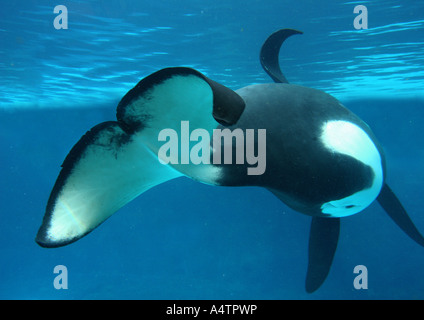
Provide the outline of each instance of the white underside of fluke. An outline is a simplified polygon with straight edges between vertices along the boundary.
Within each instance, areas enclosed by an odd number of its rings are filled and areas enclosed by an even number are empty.
[[[77,163],[58,196],[55,203],[47,233],[50,241],[59,242],[78,237],[88,232],[108,218],[124,205],[139,195],[154,186],[182,175],[182,174],[168,166],[164,166],[159,163],[152,152],[136,139],[124,146],[117,152],[101,145],[94,145],[88,148],[82,159]]]
[[[104,221],[124,205],[148,189],[169,180],[185,175],[205,183],[214,184],[220,173],[218,169],[212,165],[176,164],[171,166],[160,163],[157,152],[164,141],[158,141],[159,131],[171,128],[181,135],[181,121],[189,121],[191,129],[202,128],[208,130],[211,134],[218,124],[212,116],[213,106],[213,91],[205,80],[195,75],[180,75],[176,74],[153,86],[125,106],[125,117],[133,121],[138,121],[143,124],[139,130],[130,134],[123,131],[120,124],[113,122],[100,129],[93,128],[91,133],[87,133],[89,143],[81,145],[66,164],[70,169],[63,179],[63,185],[51,194],[55,197],[50,212],[46,212],[46,216],[36,240],[40,245],[53,247],[69,243],[85,235]]]

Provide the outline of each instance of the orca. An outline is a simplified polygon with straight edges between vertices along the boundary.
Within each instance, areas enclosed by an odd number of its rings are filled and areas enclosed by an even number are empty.
[[[288,37],[303,33],[293,29],[281,29],[269,36],[260,50],[260,63],[275,83],[251,85],[234,91],[210,79],[194,69],[183,67],[173,67],[160,70],[144,78],[122,98],[117,107],[117,120],[100,123],[88,131],[72,148],[62,164],[62,168],[50,194],[41,226],[35,240],[40,246],[50,248],[63,246],[74,242],[88,234],[127,203],[149,189],[166,181],[182,176],[186,176],[203,183],[220,186],[258,186],[266,188],[292,209],[312,217],[309,240],[309,248],[306,281],[306,292],[313,293],[323,284],[330,270],[339,237],[341,218],[360,212],[377,200],[398,226],[417,243],[424,246],[424,238],[412,222],[402,204],[386,182],[386,168],[384,151],[369,126],[332,96],[322,91],[289,83],[280,69],[279,56],[280,48]],[[219,163],[212,161],[195,163],[161,160],[163,140],[158,138],[162,130],[168,129],[177,135],[182,133],[183,121],[188,121],[192,130],[200,128],[211,136],[216,129],[242,132],[247,135],[249,130],[266,130],[266,146],[261,146],[263,139],[253,139],[252,145],[245,146],[256,153],[266,151],[266,168],[259,174],[246,174],[249,164],[235,161]],[[227,139],[217,147],[210,141],[210,157],[229,149],[236,158],[238,145],[233,143],[233,139]],[[183,146],[174,149],[182,154]]]

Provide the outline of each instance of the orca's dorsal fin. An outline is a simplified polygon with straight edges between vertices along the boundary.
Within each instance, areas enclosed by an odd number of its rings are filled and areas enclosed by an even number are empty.
[[[303,32],[297,30],[291,29],[281,29],[271,34],[263,44],[260,53],[260,61],[263,68],[273,80],[277,83],[288,83],[287,79],[286,79],[281,70],[279,63],[279,55],[280,49],[284,41],[289,37],[296,34],[303,34]]]
[[[308,293],[311,293],[317,290],[324,282],[330,270],[335,252],[337,247],[340,229],[340,218],[331,218],[313,217],[311,225],[309,242],[308,265],[305,288]]]
[[[411,238],[416,242],[422,246],[424,246],[424,238],[418,230],[410,218],[406,211],[397,197],[388,185],[385,182],[380,193],[377,199],[381,206],[397,225]]]

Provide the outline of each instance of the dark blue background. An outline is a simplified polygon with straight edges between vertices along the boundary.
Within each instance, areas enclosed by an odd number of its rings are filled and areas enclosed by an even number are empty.
[[[62,298],[195,299],[280,299],[291,298],[380,299],[407,298],[420,299],[424,297],[423,249],[402,233],[376,203],[361,213],[342,219],[341,236],[331,273],[320,290],[309,296],[303,291],[307,261],[307,246],[310,218],[290,210],[264,189],[212,187],[181,178],[153,188],[126,206],[86,237],[70,246],[57,249],[42,249],[33,241],[41,221],[50,191],[60,169],[60,165],[70,148],[87,129],[101,121],[113,119],[115,107],[87,109],[55,109],[4,111],[0,114],[2,164],[0,171],[2,190],[0,197],[2,219],[0,236],[1,250],[0,281],[0,297],[24,299],[45,298],[58,299]],[[388,164],[388,181],[402,201],[420,230],[424,230],[424,219],[422,213],[423,175],[422,164],[424,152],[420,145],[424,139],[422,124],[424,120],[423,102],[412,101],[366,101],[349,102],[348,106],[370,124],[386,149]],[[368,267],[370,289],[358,291],[353,288],[353,268],[360,263]],[[68,267],[69,290],[58,291],[53,288],[53,268],[60,263]]]

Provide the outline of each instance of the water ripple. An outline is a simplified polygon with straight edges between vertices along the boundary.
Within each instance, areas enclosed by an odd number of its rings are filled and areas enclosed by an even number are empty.
[[[290,40],[293,46],[284,48],[281,59],[286,75],[291,82],[321,89],[334,94],[342,100],[360,96],[424,96],[424,85],[424,44],[422,40],[424,21],[417,16],[408,15],[407,8],[387,0],[379,8],[380,17],[374,14],[369,30],[355,30],[352,26],[353,17],[352,8],[357,3],[373,6],[372,2],[356,1],[339,4],[328,4],[329,9],[318,16],[311,10],[294,10],[295,14],[286,11],[277,13],[273,8],[281,5],[279,1],[270,0],[268,7],[249,7],[246,3],[245,10],[233,10],[236,6],[226,2],[221,4],[208,0],[203,2],[189,1],[187,6],[170,7],[171,0],[152,3],[151,7],[135,2],[110,3],[110,6],[101,6],[95,1],[69,1],[69,30],[55,30],[53,26],[53,7],[45,4],[12,7],[18,12],[2,13],[0,21],[0,40],[3,44],[0,50],[0,107],[87,106],[117,100],[143,77],[161,68],[181,65],[195,68],[217,81],[234,89],[253,83],[270,82],[258,63],[258,51],[263,40],[270,32],[282,27],[281,21],[286,21],[288,27],[299,25],[305,32],[302,38]],[[308,1],[299,1],[298,8],[308,7]],[[320,31],[309,30],[319,24]],[[388,18],[396,10],[396,19]],[[417,3],[414,12],[421,12]]]

